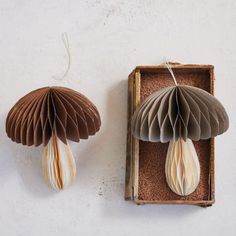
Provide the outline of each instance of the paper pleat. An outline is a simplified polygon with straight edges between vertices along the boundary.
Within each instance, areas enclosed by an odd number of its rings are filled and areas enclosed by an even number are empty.
[[[165,88],[158,91],[149,96],[134,113],[131,124],[133,135],[137,138],[145,141],[158,142],[168,142],[171,140],[177,140],[180,136],[185,140],[188,138],[195,141],[202,139],[207,139],[221,134],[227,130],[229,126],[229,121],[227,113],[221,103],[213,96],[209,93],[199,88],[193,87],[191,86],[179,85]]]
[[[94,135],[99,130],[101,123],[99,114],[97,108],[83,95],[71,89],[63,87],[45,87],[33,91],[21,98],[12,108],[8,114],[6,122],[6,131],[9,138],[18,143],[29,146],[33,145],[37,146],[41,144],[46,145],[54,132],[63,143],[67,144],[67,139],[78,142],[82,139],[87,139],[89,135]]]

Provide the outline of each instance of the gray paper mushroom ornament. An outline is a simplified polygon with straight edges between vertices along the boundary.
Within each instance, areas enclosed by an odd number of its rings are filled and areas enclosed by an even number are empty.
[[[182,85],[178,85],[172,70],[168,64],[166,64],[175,82],[175,85],[164,88],[150,95],[144,101],[136,110],[133,115],[131,123],[131,129],[133,134],[136,138],[144,141],[169,143],[167,154],[165,167],[166,181],[172,191],[179,195],[184,196],[188,195],[195,191],[200,181],[200,167],[198,157],[192,141],[197,141],[201,139],[208,139],[224,133],[229,128],[229,121],[227,113],[221,103],[213,96],[209,93],[197,87]]]

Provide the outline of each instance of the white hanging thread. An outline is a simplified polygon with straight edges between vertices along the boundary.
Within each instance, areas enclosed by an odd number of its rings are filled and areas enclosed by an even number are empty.
[[[172,76],[173,79],[176,86],[178,86],[178,84],[172,69],[169,63],[168,62],[164,62],[164,64],[167,68]]]
[[[68,62],[67,65],[66,70],[62,76],[60,77],[56,76],[52,76],[52,78],[58,81],[63,81],[66,77],[67,76],[71,66],[71,55],[70,51],[69,42],[68,34],[65,32],[63,32],[61,38],[62,36],[62,40],[66,50],[68,58]]]

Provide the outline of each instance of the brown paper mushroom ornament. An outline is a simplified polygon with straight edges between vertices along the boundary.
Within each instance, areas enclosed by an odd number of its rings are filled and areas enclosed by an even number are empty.
[[[61,190],[72,183],[76,174],[76,167],[73,155],[68,144],[68,140],[78,142],[82,139],[87,139],[90,135],[94,135],[99,129],[101,124],[99,112],[90,100],[81,94],[71,89],[63,87],[45,87],[33,91],[21,98],[12,108],[8,114],[6,121],[6,131],[8,136],[14,142],[29,146],[38,146],[43,144],[43,149],[42,166],[45,179],[51,187],[57,190]]]
[[[184,196],[188,195],[195,191],[199,183],[200,177],[200,167],[198,157],[193,144],[192,140],[197,141],[201,139],[208,139],[224,133],[229,128],[229,121],[227,113],[221,103],[213,96],[209,93],[199,88],[183,85],[178,85],[171,69],[170,71],[176,85],[164,88],[150,95],[137,109],[133,115],[131,123],[132,134],[138,139],[145,141],[156,142],[169,143],[167,154],[165,167],[166,181],[172,191],[179,195]]]

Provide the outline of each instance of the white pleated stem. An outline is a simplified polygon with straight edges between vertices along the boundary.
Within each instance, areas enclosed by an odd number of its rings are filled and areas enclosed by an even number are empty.
[[[200,167],[198,157],[196,151],[192,142],[190,139],[187,139],[186,142],[181,138],[180,138],[175,141],[170,141],[167,154],[165,167],[166,179],[167,182],[172,191],[179,195],[184,196],[188,195],[195,191],[199,183],[200,179]]]
[[[68,186],[74,181],[76,173],[76,167],[74,158],[70,148],[68,144],[67,145],[65,144],[59,139],[54,135],[52,135],[52,136],[48,143],[44,148],[43,152],[42,161],[43,174],[46,181],[53,189],[58,190],[64,189],[64,188]]]

